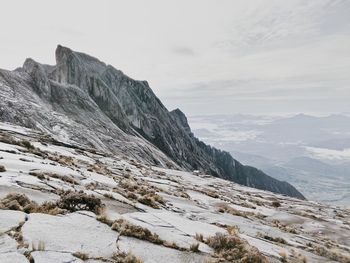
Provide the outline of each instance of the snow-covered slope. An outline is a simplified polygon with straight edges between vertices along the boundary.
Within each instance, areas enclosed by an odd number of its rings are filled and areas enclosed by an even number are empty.
[[[132,159],[59,142],[44,133],[5,123],[0,123],[0,213],[0,263],[29,262],[41,263],[86,262],[94,263],[111,262],[140,262],[136,258],[148,263],[220,262],[349,262],[350,240],[350,211],[243,186],[204,174],[165,169],[147,165]],[[98,205],[98,210],[82,206],[74,211],[67,208],[62,200],[67,197],[67,193],[88,197]],[[131,252],[135,258],[130,254],[126,256],[123,252]],[[27,199],[14,193],[26,195]]]

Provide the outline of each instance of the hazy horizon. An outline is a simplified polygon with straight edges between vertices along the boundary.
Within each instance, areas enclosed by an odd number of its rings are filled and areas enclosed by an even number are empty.
[[[14,69],[22,65],[26,57],[30,57],[42,63],[54,64],[54,52],[56,45],[60,44],[96,57],[114,66],[133,78],[148,81],[151,87],[168,109],[181,108],[187,115],[226,114],[260,114],[311,113],[316,114],[349,113],[350,86],[350,2],[338,0],[305,1],[301,0],[273,1],[252,0],[248,1],[186,1],[166,2],[157,0],[147,1],[67,1],[54,2],[41,0],[31,1],[19,0],[1,3],[4,11],[0,20],[3,26],[0,47],[0,68]]]

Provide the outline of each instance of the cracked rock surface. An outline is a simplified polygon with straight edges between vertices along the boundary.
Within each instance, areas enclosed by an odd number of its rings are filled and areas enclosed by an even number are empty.
[[[192,173],[148,165],[131,158],[123,157],[53,140],[44,133],[5,123],[0,123],[0,165],[4,167],[0,173],[0,263],[50,263],[87,262],[92,263],[119,262],[112,258],[129,253],[147,263],[217,262],[238,262],[225,260],[207,240],[219,233],[237,238],[251,251],[257,251],[269,262],[350,262],[350,210],[294,198],[244,186],[202,173]],[[70,211],[61,207],[60,201],[66,192],[75,193],[101,201],[100,210],[89,211],[81,210]],[[38,209],[50,203],[55,209]],[[9,195],[14,199],[5,202]]]

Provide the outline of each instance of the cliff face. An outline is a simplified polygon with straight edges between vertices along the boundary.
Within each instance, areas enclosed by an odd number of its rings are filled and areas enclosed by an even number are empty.
[[[62,139],[128,156],[150,164],[166,167],[181,167],[187,170],[198,170],[245,185],[300,198],[304,198],[294,187],[285,182],[281,182],[252,167],[244,166],[232,158],[229,153],[216,149],[205,144],[193,136],[185,115],[179,109],[169,112],[153,92],[146,81],[137,81],[130,78],[118,70],[88,55],[73,51],[66,47],[58,46],[56,50],[56,66],[42,65],[31,59],[27,59],[22,68],[12,71],[0,70],[0,120],[5,121],[45,131]]]

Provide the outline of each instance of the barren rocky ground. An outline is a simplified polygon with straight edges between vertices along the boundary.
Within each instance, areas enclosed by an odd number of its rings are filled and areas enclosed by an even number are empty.
[[[61,143],[42,133],[1,122],[0,132],[0,263],[8,263],[107,262],[252,262],[350,262],[350,211],[318,203],[293,198],[247,187],[197,172],[192,173],[153,167],[125,157],[112,155],[94,150]]]

